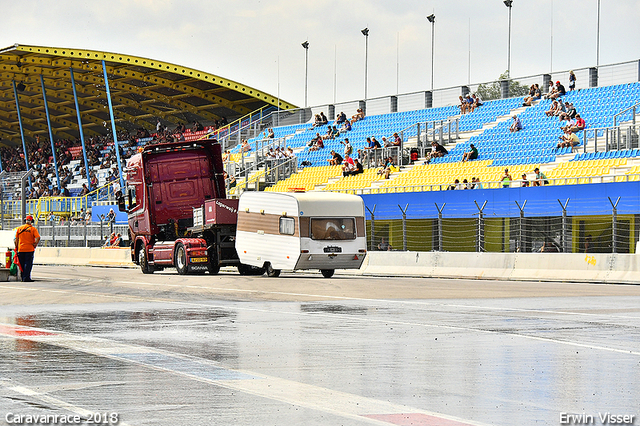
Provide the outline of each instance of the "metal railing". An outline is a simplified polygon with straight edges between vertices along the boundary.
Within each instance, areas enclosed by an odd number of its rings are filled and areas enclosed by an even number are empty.
[[[593,151],[599,152],[599,149],[606,152],[618,150],[633,149],[639,148],[638,137],[640,130],[640,124],[632,123],[634,124],[587,129],[583,131],[583,152],[587,152],[587,146],[593,146]],[[601,142],[604,149],[600,149]]]
[[[620,118],[622,116],[630,111],[632,111],[631,118],[631,120],[624,120],[627,121],[632,121],[632,124],[636,125],[636,117],[637,107],[640,106],[640,102],[639,102],[614,115],[613,121],[614,125],[614,127],[618,125],[618,121]]]

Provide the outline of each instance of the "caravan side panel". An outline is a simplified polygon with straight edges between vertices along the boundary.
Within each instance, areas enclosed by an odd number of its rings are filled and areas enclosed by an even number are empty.
[[[238,224],[236,236],[236,247],[241,263],[261,267],[268,261],[274,269],[294,269],[300,253],[300,229],[297,214],[298,204],[296,199],[287,194],[275,193],[245,193],[241,196],[238,208]],[[281,218],[293,223],[293,234],[289,235],[280,233],[280,224]]]

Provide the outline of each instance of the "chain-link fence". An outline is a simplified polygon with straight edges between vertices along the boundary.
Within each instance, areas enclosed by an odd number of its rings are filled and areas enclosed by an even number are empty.
[[[454,218],[463,207],[451,204],[436,205],[439,213],[436,217],[415,218],[415,212],[424,210],[425,205],[415,204],[397,205],[397,218],[376,218],[375,207],[368,209],[367,233],[369,250],[476,252],[540,252],[597,253],[635,253],[640,234],[640,214],[625,213],[618,214],[619,198],[606,201],[607,205],[589,215],[568,215],[569,200],[553,200],[557,205],[542,216],[539,212],[528,217],[526,202],[513,202],[520,212],[518,216],[498,217],[495,213],[487,214],[485,210],[486,204],[476,203],[473,207],[477,213]],[[471,206],[467,206],[463,209],[468,212]]]

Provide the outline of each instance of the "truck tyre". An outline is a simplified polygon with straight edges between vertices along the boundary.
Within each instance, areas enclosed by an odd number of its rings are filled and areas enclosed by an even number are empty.
[[[151,274],[154,272],[154,268],[149,265],[148,262],[146,252],[144,246],[139,247],[138,256],[138,262],[141,268],[142,273],[145,274]]]
[[[267,263],[266,266],[266,272],[268,277],[277,277],[280,275],[281,271],[282,270],[276,269],[274,269],[270,263]]]
[[[220,269],[220,265],[219,265],[217,256],[214,250],[209,250],[209,257],[208,270],[210,274],[215,275],[219,273]]]
[[[322,269],[321,272],[323,276],[323,277],[327,278],[331,278],[334,274],[335,270],[333,269]]]
[[[182,243],[178,243],[176,247],[174,259],[175,266],[178,274],[182,275],[186,275],[188,272],[188,261],[185,247]]]

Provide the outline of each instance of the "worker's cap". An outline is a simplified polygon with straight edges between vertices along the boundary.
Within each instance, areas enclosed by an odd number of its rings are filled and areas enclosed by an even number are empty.
[[[556,81],[556,84],[559,85],[560,85],[560,81]]]
[[[29,221],[33,222],[34,220],[33,216],[29,215],[27,215],[25,219],[25,220],[29,220]]]

